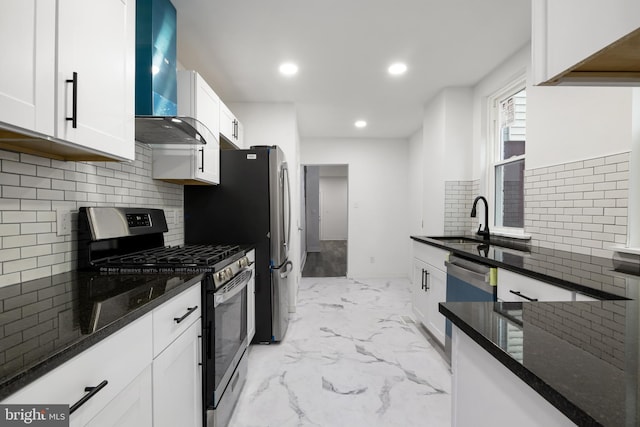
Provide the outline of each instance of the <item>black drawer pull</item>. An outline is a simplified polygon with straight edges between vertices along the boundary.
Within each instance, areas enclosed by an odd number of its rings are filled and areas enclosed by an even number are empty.
[[[532,298],[528,297],[520,292],[520,291],[509,290],[509,292],[527,300],[534,302],[539,300],[536,298]]]
[[[184,320],[198,308],[197,304],[196,306],[192,307],[188,307],[188,311],[182,317],[178,318],[174,318],[174,321],[178,324],[182,322]]]
[[[109,383],[106,379],[96,386],[92,387],[85,387],[84,392],[89,393],[84,396],[77,402],[71,406],[70,405],[69,414],[71,414],[81,407],[85,403],[95,395]]]
[[[77,110],[78,104],[77,106],[78,83],[78,72],[73,72],[72,79],[67,79],[65,83],[70,83],[73,85],[72,96],[72,117],[66,117],[66,121],[72,121],[72,127],[77,129]]]

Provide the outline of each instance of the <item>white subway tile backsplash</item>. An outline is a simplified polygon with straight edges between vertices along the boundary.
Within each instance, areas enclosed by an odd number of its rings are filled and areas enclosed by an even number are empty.
[[[143,206],[176,210],[183,208],[183,186],[151,180],[151,149],[140,144],[136,144],[136,161],[129,163],[105,162],[66,162],[0,150],[0,212],[0,286],[16,283],[49,275],[69,271],[75,268],[76,250],[77,215],[72,215],[72,235],[58,236],[56,232],[57,211],[76,213],[80,206]],[[183,226],[181,217],[177,224],[169,224],[169,232],[165,234],[165,244],[170,245],[184,244]]]
[[[20,176],[18,175],[6,173],[0,173],[0,185],[17,186],[21,185],[20,184]]]
[[[2,197],[6,199],[8,198],[21,199],[36,199],[37,191],[35,188],[25,188],[17,186],[2,186]]]
[[[37,169],[35,165],[23,163],[16,161],[6,160],[2,160],[2,172],[23,175],[36,175],[36,171]]]
[[[37,193],[37,199],[42,200],[64,200],[64,191],[58,190],[54,190],[38,189],[36,195]]]
[[[17,224],[27,222],[37,222],[37,212],[21,211],[2,211],[2,223],[15,223]]]
[[[566,250],[570,247],[573,252],[610,257],[612,252],[606,248],[605,244],[626,242],[628,206],[629,153],[620,154],[525,171],[525,232],[532,234],[533,243],[545,247]],[[541,199],[540,195],[548,195],[548,200]]]

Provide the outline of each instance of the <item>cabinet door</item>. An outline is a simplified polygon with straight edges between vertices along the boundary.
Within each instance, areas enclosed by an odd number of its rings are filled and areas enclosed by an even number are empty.
[[[245,146],[244,139],[244,129],[242,123],[236,120],[236,135],[237,139],[236,144],[240,149],[250,148]]]
[[[58,0],[58,32],[57,115],[57,137],[127,159],[135,159],[134,126],[135,1],[131,0]],[[73,74],[77,72],[77,81],[73,83]],[[76,103],[73,95],[74,87],[77,92]],[[73,120],[66,120],[73,117],[77,119],[75,128]]]
[[[216,140],[203,146],[199,146],[194,150],[197,154],[193,158],[196,163],[194,166],[194,178],[208,183],[217,184],[220,182],[220,159],[219,146]]]
[[[150,365],[137,377],[93,419],[86,426],[91,427],[150,427],[153,425],[152,420],[152,369]]]
[[[152,362],[152,341],[151,337],[152,319],[151,314],[147,314],[101,341],[8,397],[2,404],[24,404],[39,402],[73,405],[87,395],[85,387],[98,385],[106,381],[106,385],[102,388],[70,415],[71,426],[81,426],[92,420],[105,408]]]
[[[440,302],[446,302],[446,273],[432,266],[427,265],[428,272],[426,280],[427,282],[427,302],[428,306],[427,317],[427,328],[444,346],[445,340],[445,333],[446,319],[439,311],[438,306]]]
[[[234,122],[235,118],[233,114],[225,104],[221,103],[220,106],[220,134],[229,140],[235,143],[234,132]]]
[[[0,69],[0,120],[10,124],[49,135],[54,135],[55,111],[55,24],[55,2],[48,0],[7,0],[2,2],[2,12],[0,16],[0,51],[4,57]]]
[[[412,305],[413,311],[419,321],[426,327],[428,326],[428,304],[429,304],[426,286],[427,280],[427,275],[428,267],[426,263],[414,257],[413,263],[412,286]]]
[[[177,426],[186,427],[201,427],[203,423],[202,400],[202,375],[200,363],[200,346],[201,321],[196,321],[153,361],[153,427],[173,427]]]
[[[540,0],[532,0],[532,40],[533,76],[534,84],[545,82],[570,69],[640,27],[640,3],[635,0],[564,0],[560,1]],[[583,71],[606,71],[587,67]],[[631,56],[628,61],[636,61]]]
[[[567,289],[547,283],[503,269],[498,269],[498,281],[497,296],[498,300],[503,301],[525,302],[533,300],[540,301],[570,301],[574,300],[574,293]]]

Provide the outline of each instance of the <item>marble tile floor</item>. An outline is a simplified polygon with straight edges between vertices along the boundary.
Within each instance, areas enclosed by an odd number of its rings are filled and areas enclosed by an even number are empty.
[[[287,335],[281,343],[268,345],[251,345],[249,351],[249,376],[228,427],[348,426],[385,427],[450,426],[451,413],[451,377],[449,367],[414,324],[406,321],[406,316],[411,316],[410,285],[407,279],[352,280],[345,278],[303,278],[300,283],[297,312],[292,314]]]

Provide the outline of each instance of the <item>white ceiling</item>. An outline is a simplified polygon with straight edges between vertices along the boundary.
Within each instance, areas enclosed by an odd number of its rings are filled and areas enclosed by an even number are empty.
[[[299,130],[302,138],[325,137],[346,137],[407,138],[421,127],[424,105],[445,86],[471,86],[530,40],[530,0],[171,0],[178,12],[178,59],[185,68],[198,70],[227,105],[234,102],[294,102],[297,108]],[[298,75],[286,78],[278,73],[278,65],[286,60],[299,64]],[[385,70],[394,61],[406,62],[409,70],[403,77],[391,77]],[[358,119],[365,119],[369,126],[357,130],[352,124]]]

